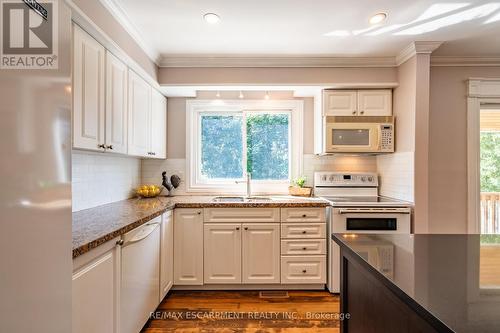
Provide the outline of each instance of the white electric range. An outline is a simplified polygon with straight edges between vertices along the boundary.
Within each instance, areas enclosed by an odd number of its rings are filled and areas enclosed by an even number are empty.
[[[378,175],[374,173],[324,172],[316,172],[314,176],[314,195],[328,200],[332,205],[330,209],[328,225],[328,289],[333,293],[338,293],[340,288],[340,250],[338,246],[331,238],[331,233],[345,233],[354,238],[356,234],[378,233],[391,234],[411,233],[411,203],[378,195]],[[380,246],[372,249],[360,248],[360,252],[367,253],[367,260],[380,262],[388,275],[392,274],[392,253],[385,244],[380,244]]]

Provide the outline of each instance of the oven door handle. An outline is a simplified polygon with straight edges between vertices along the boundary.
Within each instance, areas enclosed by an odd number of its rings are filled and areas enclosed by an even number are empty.
[[[374,213],[381,214],[379,213],[386,214],[409,214],[412,212],[408,209],[392,209],[388,210],[380,209],[350,209],[346,208],[348,209],[338,209],[339,214],[351,214],[349,213],[356,214],[360,214],[358,213],[367,214]]]

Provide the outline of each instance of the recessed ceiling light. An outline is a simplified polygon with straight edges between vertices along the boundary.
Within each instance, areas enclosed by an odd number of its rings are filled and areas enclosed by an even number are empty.
[[[381,12],[374,15],[369,19],[369,23],[372,24],[378,24],[386,20],[387,16],[387,14],[383,12]]]
[[[264,97],[266,99],[264,100],[269,100],[270,98],[269,92],[267,90]]]
[[[203,17],[207,23],[214,24],[218,23],[220,21],[220,17],[217,14],[213,13],[205,13]]]

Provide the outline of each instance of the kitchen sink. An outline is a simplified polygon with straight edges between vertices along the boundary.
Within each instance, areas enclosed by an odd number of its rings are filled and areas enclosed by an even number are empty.
[[[251,197],[236,196],[232,197],[216,197],[211,201],[215,202],[219,202],[223,203],[226,202],[230,203],[235,202],[244,202],[265,201],[269,201],[273,200],[272,198],[268,197],[258,197],[260,196]]]

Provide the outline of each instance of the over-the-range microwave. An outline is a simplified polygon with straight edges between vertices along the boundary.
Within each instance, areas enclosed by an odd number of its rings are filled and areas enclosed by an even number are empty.
[[[325,130],[324,153],[389,153],[394,152],[394,117],[390,116],[325,116]]]

